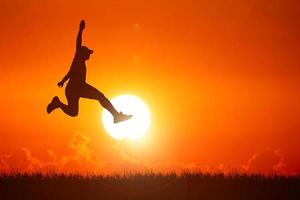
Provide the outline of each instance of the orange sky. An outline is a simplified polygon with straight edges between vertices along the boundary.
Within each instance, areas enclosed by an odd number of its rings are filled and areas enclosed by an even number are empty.
[[[0,63],[2,74],[0,81],[0,88],[2,92],[0,126],[0,171],[15,168],[27,170],[52,166],[65,171],[88,169],[103,172],[110,172],[125,169],[143,169],[176,170],[182,168],[200,168],[204,170],[222,170],[235,169],[253,172],[273,170],[288,173],[300,173],[300,58],[300,5],[297,1],[261,0],[240,1],[236,0],[225,1],[221,0],[149,1],[106,1],[88,0],[80,3],[76,1],[2,0],[0,4],[0,24],[1,28]],[[151,128],[144,139],[135,143],[114,140],[105,132],[100,120],[102,109],[96,101],[80,100],[80,112],[77,118],[68,117],[59,110],[47,116],[45,108],[53,96],[57,95],[65,101],[64,90],[55,86],[68,70],[74,54],[76,35],[81,18],[87,22],[83,37],[83,43],[95,51],[87,63],[87,81],[102,91],[109,98],[126,93],[133,94],[143,99],[150,107],[152,118]]]

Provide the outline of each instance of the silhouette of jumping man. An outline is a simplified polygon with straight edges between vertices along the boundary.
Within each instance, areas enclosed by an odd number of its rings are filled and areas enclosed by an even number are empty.
[[[98,100],[102,106],[106,109],[113,115],[114,119],[114,123],[121,122],[130,119],[133,115],[126,115],[116,110],[108,99],[102,93],[92,86],[86,83],[86,66],[85,61],[89,59],[93,51],[85,46],[82,46],[82,33],[85,28],[85,22],[83,19],[80,23],[79,30],[77,37],[76,46],[76,52],[69,71],[62,80],[58,84],[59,87],[63,87],[64,83],[69,80],[66,87],[65,92],[66,97],[69,105],[63,104],[57,96],[53,97],[52,101],[47,107],[47,111],[49,114],[55,109],[59,108],[66,114],[70,116],[74,117],[78,115],[79,99],[80,97],[85,98]]]

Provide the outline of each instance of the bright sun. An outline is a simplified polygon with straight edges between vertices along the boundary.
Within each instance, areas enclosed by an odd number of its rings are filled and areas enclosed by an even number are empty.
[[[139,98],[135,96],[131,95],[120,95],[110,100],[114,106],[118,111],[122,111],[125,114],[129,114],[134,116],[129,120],[115,124],[113,122],[113,116],[106,110],[103,111],[102,116],[102,122],[106,131],[114,138],[119,140],[127,138],[125,139],[135,140],[142,137],[146,132],[150,125],[150,112],[146,104]]]

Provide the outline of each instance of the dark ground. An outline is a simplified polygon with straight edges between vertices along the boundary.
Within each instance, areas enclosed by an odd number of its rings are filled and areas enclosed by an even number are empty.
[[[29,174],[24,173],[0,174],[0,200],[13,199],[32,200],[36,199],[43,200],[47,199],[51,200],[70,199],[76,200],[105,199],[114,199],[118,200],[123,199],[133,200],[168,199],[172,200],[197,199],[203,199],[207,200],[214,199],[226,199],[230,200],[241,199],[245,200],[250,199],[274,200],[278,199],[287,200],[300,200],[300,176],[289,177],[276,175],[272,176],[253,175],[233,174],[225,176],[224,174],[208,174],[187,172],[180,175],[173,173],[167,174],[153,173],[140,173],[121,176],[117,175],[110,176],[92,175],[83,176],[74,174],[60,174],[52,173],[44,175],[39,173]]]

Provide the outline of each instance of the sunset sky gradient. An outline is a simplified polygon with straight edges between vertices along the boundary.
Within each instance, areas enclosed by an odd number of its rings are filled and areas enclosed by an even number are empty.
[[[196,0],[108,1],[88,0],[84,1],[36,0],[0,0],[0,24],[1,28],[0,63],[2,74],[0,81],[1,97],[0,138],[0,172],[12,169],[31,170],[42,169],[51,167],[65,171],[93,170],[108,173],[126,169],[133,170],[153,169],[164,171],[186,168],[199,168],[203,170],[217,170],[226,171],[232,169],[249,172],[266,172],[273,171],[290,174],[300,173],[300,5],[299,1],[284,0]],[[48,115],[45,108],[53,96],[57,95],[65,102],[64,90],[56,85],[67,72],[74,56],[76,35],[81,18],[86,20],[86,28],[83,34],[83,44],[95,51],[87,63],[87,81],[101,91],[109,98],[122,94],[133,94],[144,100],[151,110],[151,127],[144,138],[135,142],[115,140],[106,133],[101,122],[102,107],[95,101],[81,99],[79,117],[71,118],[58,110]]]

